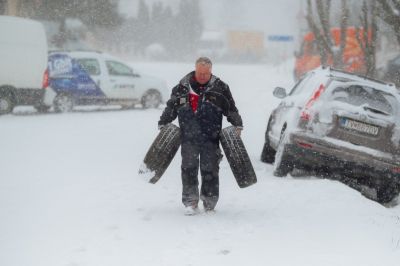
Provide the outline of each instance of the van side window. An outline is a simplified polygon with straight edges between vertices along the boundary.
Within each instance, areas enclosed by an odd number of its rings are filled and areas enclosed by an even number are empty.
[[[131,68],[119,62],[113,61],[106,61],[106,67],[107,65],[108,72],[110,75],[123,76],[132,76],[133,74],[133,72]]]
[[[91,76],[96,76],[100,75],[100,66],[99,61],[96,60],[98,59],[86,58],[78,58],[80,59],[76,59],[76,60],[81,67]]]
[[[101,71],[100,72],[100,67],[99,63],[97,59],[84,59],[80,58],[82,59],[77,59],[77,61],[82,68],[91,76],[100,75]]]

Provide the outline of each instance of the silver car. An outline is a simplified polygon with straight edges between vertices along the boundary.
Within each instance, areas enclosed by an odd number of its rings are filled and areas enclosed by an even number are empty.
[[[338,176],[373,190],[374,194],[366,195],[382,204],[390,201],[399,193],[400,173],[400,108],[398,92],[394,86],[382,82],[327,68],[319,68],[305,75],[293,88],[287,95],[285,89],[277,87],[274,91],[274,96],[283,99],[277,108],[273,110],[269,119],[265,135],[265,142],[261,156],[262,161],[268,163],[274,163],[274,176],[285,176],[296,168],[321,172],[329,176]]]

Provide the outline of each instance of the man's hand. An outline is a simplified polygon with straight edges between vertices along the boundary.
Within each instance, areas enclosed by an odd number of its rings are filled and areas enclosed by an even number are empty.
[[[243,127],[236,127],[236,132],[237,136],[239,136],[240,138],[241,134],[241,133],[243,129]]]

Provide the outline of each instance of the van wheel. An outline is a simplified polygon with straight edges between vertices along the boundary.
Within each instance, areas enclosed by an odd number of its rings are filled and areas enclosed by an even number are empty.
[[[56,96],[54,100],[54,107],[55,111],[60,113],[67,112],[71,112],[73,108],[74,104],[73,99],[72,97],[66,94],[60,94]]]
[[[159,92],[155,90],[148,90],[144,95],[141,100],[142,107],[145,109],[152,108],[158,108],[158,107],[161,103],[161,96]]]
[[[15,104],[14,103],[13,98],[10,92],[0,92],[0,115],[6,114],[12,112]]]

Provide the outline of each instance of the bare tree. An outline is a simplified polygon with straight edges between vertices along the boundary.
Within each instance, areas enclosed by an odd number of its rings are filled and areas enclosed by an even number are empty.
[[[357,40],[360,46],[363,51],[366,67],[366,71],[365,75],[373,78],[376,74],[376,49],[378,28],[377,23],[378,10],[376,5],[376,1],[370,1],[370,5],[364,0],[362,8],[362,13],[360,16],[360,20],[362,28],[363,29],[357,28],[356,35]]]
[[[322,65],[328,65],[332,59],[334,68],[343,69],[344,65],[343,59],[343,55],[346,44],[347,27],[349,11],[347,7],[347,0],[341,0],[340,32],[340,40],[339,45],[336,45],[335,40],[332,35],[331,30],[330,16],[331,12],[331,0],[315,0],[316,4],[316,9],[319,21],[316,21],[313,12],[314,8],[312,4],[311,0],[307,0],[307,8],[308,12],[306,17],[309,27],[314,34],[320,55]]]
[[[4,15],[6,11],[6,0],[0,0],[0,15]]]
[[[378,5],[378,14],[381,19],[392,28],[398,42],[400,45],[400,0],[376,0],[376,1]]]

